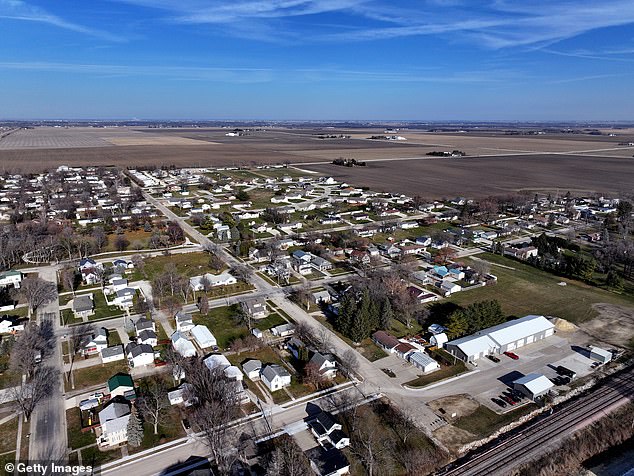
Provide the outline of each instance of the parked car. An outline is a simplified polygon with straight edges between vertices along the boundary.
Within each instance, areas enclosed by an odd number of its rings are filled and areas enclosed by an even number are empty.
[[[491,400],[496,404],[501,407],[504,408],[506,408],[507,404],[502,400],[497,398],[492,398]]]
[[[600,362],[594,362],[591,364],[591,368],[594,369],[598,368],[601,364]]]
[[[518,360],[519,358],[519,356],[512,352],[508,351],[507,351],[503,354],[510,358],[514,360]]]
[[[496,363],[499,363],[500,361],[500,359],[493,355],[487,355],[486,357],[492,361]]]
[[[96,399],[100,400],[104,397],[104,393],[102,392],[96,392],[88,396],[88,399]]]
[[[501,395],[502,400],[503,400],[509,404],[511,405],[515,405],[515,400],[514,400],[508,396],[503,394],[504,395]]]

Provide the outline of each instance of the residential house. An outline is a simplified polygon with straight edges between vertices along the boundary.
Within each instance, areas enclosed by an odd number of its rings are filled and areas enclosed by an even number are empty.
[[[416,238],[415,242],[418,246],[419,245],[426,247],[431,245],[432,244],[432,240],[431,237],[427,236],[422,236],[417,238]]]
[[[321,446],[319,446],[304,452],[310,461],[311,467],[316,476],[342,476],[349,473],[350,465],[345,455],[337,448],[326,449]]]
[[[134,298],[136,294],[136,290],[134,288],[126,287],[115,292],[115,296],[113,300],[113,304],[117,305],[123,310],[133,307],[134,303]]]
[[[317,440],[319,444],[326,448],[334,447],[338,449],[342,449],[350,445],[349,437],[342,432],[342,425],[337,422],[331,413],[323,411],[316,415],[314,419],[309,424],[311,431]]]
[[[207,281],[208,285],[212,287],[225,286],[232,285],[237,283],[237,279],[232,275],[228,272],[224,272],[217,275],[209,273],[205,274],[204,277]],[[203,276],[196,276],[189,279],[190,287],[194,292],[203,291],[205,287],[203,280]]]
[[[0,320],[0,334],[13,333],[24,330],[24,323],[29,321],[26,319],[22,319],[16,316],[12,316],[4,315]]]
[[[242,364],[242,369],[245,375],[252,381],[256,381],[260,379],[260,374],[262,366],[262,361],[255,359],[250,359]]]
[[[395,348],[401,343],[397,338],[384,331],[380,330],[380,331],[375,332],[372,336],[373,341],[380,347],[384,350],[389,353],[393,353]]]
[[[304,360],[307,351],[307,347],[301,340],[296,337],[293,337],[287,341],[287,349],[296,359],[300,360]]]
[[[93,355],[102,352],[103,349],[107,348],[108,344],[107,338],[108,332],[105,328],[101,327],[96,330],[96,332],[91,335],[89,339],[83,347],[82,351],[83,355]]]
[[[116,400],[111,402],[99,412],[99,418],[101,434],[98,436],[97,441],[99,447],[110,447],[119,445],[126,442],[128,438],[127,432],[127,428],[130,416],[130,407],[128,403]]]
[[[93,297],[93,293],[77,296],[73,300],[72,308],[75,317],[79,319],[86,319],[95,313],[94,306]]]
[[[154,363],[154,351],[152,346],[147,344],[139,344],[135,342],[130,342],[125,346],[126,356],[130,367],[139,367],[149,365]]]
[[[101,349],[101,355],[102,363],[107,363],[125,359],[124,358],[125,356],[123,345],[115,345],[117,346],[108,347]]]
[[[187,383],[183,383],[177,388],[171,391],[167,394],[170,405],[178,405],[183,404],[186,406],[190,406],[195,403],[192,399],[188,398],[191,392],[191,385]]]
[[[440,298],[437,295],[420,289],[413,286],[407,286],[407,290],[410,294],[416,301],[418,304],[422,304],[436,301]]]
[[[430,340],[430,344],[439,348],[442,348],[447,341],[448,343],[448,338],[446,334],[447,333],[441,332],[443,333],[438,333],[431,336]]]
[[[330,303],[332,299],[330,293],[326,290],[322,290],[320,291],[316,291],[312,293],[314,303],[319,305],[320,304],[325,304]]]
[[[197,353],[195,348],[191,341],[190,341],[179,331],[177,331],[172,334],[171,339],[172,345],[175,351],[184,357],[191,357],[196,356]]]
[[[286,337],[292,335],[295,331],[295,325],[293,324],[288,323],[288,324],[279,325],[272,328],[270,330],[273,335],[277,337]]]
[[[19,289],[23,278],[21,271],[10,270],[0,273],[0,287],[5,288],[10,287],[14,287],[15,289]]]
[[[149,329],[145,329],[138,333],[137,338],[137,343],[149,345],[153,347],[158,344],[157,335],[153,330]]]
[[[135,327],[136,333],[138,336],[140,332],[144,330],[151,330],[155,332],[156,332],[156,325],[154,321],[146,318],[142,317],[135,322]]]
[[[191,313],[180,311],[175,315],[176,327],[177,331],[184,332],[190,331],[194,326]]]
[[[276,391],[290,385],[291,383],[291,376],[288,371],[279,365],[275,364],[268,364],[262,368],[260,375],[262,382],[268,387],[270,391]]]
[[[453,294],[462,290],[462,287],[454,282],[448,280],[444,280],[440,283],[439,287],[445,297],[449,296]]]
[[[244,312],[249,316],[254,319],[260,319],[266,317],[268,313],[268,310],[266,304],[266,300],[263,298],[259,298],[255,299],[250,299],[242,302],[241,306]]]
[[[336,360],[333,355],[329,354],[322,354],[319,352],[315,352],[312,356],[307,365],[314,365],[322,377],[329,379],[335,378],[337,372],[336,365]]]

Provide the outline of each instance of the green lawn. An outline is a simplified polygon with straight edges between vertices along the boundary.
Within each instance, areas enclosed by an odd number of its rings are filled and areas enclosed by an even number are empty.
[[[426,375],[422,375],[416,379],[405,384],[411,387],[423,387],[435,382],[446,379],[467,371],[466,365],[461,361],[458,360],[455,365],[445,366],[444,365],[438,370]]]
[[[74,315],[73,311],[70,309],[65,309],[61,311],[61,321],[62,325],[70,325],[82,323],[84,321],[80,318],[76,318]]]
[[[175,265],[177,272],[188,277],[198,276],[207,273],[212,273],[209,263],[209,254],[204,252],[193,252],[191,253],[177,253],[164,256],[156,256],[144,260],[144,269],[143,274],[148,277],[146,279],[151,280],[162,272],[168,263]]]
[[[226,306],[210,309],[208,316],[203,316],[199,313],[193,313],[193,323],[206,325],[216,338],[220,348],[226,349],[234,339],[246,337],[249,333],[246,326],[237,324],[233,317],[239,312],[239,305]]]
[[[125,360],[104,364],[100,364],[85,368],[74,370],[75,390],[89,387],[100,384],[106,385],[108,379],[118,372],[127,372],[128,368]],[[71,390],[69,382],[65,382],[66,390],[67,392]]]
[[[108,306],[103,292],[99,291],[95,291],[93,294],[93,300],[95,307],[95,315],[89,316],[89,320],[95,320],[106,319],[111,317],[120,316],[125,313],[117,306]]]
[[[157,339],[158,341],[170,339],[169,338],[163,326],[160,322],[157,322]]]
[[[113,346],[122,344],[119,334],[116,329],[108,329],[108,344],[109,346]]]
[[[12,419],[4,424],[0,425],[0,453],[9,452],[7,451],[15,450],[16,446],[16,442],[18,426],[18,418],[22,417],[18,415],[17,417]]]
[[[2,371],[4,372],[0,372],[0,389],[3,389],[12,386],[15,381],[18,380],[16,375],[7,370]],[[0,356],[0,368],[8,368],[10,358],[9,355]]]
[[[158,426],[158,433],[156,436],[154,433],[153,425],[148,422],[143,423],[144,431],[142,444],[137,448],[133,448],[128,445],[128,449],[130,454],[153,448],[159,445],[178,438],[185,436],[185,432],[182,426],[180,412],[176,407],[171,407],[165,410],[163,416],[164,422]]]
[[[500,415],[486,407],[481,405],[471,414],[461,417],[452,424],[457,427],[475,434],[479,438],[483,438],[489,435],[498,429],[514,421],[536,409],[535,405],[531,403]]]
[[[261,330],[267,330],[278,325],[286,324],[288,322],[276,312],[270,314],[264,318],[255,320],[252,322],[253,327],[256,327]]]
[[[499,301],[505,314],[519,317],[529,314],[541,314],[555,316],[577,323],[589,320],[598,314],[590,307],[596,303],[608,303],[627,306],[634,306],[634,296],[619,295],[573,280],[559,277],[525,264],[497,255],[486,253],[478,256],[490,262],[514,268],[510,269],[492,265],[490,272],[498,277],[497,284],[454,294],[447,300],[463,306],[477,301],[495,299]],[[567,286],[559,286],[559,282],[566,282]]]
[[[96,445],[92,447],[86,448],[81,451],[82,463],[84,466],[89,465],[94,467],[107,462],[112,461],[121,457],[121,451],[117,449],[105,452],[99,450]]]
[[[94,433],[90,431],[82,432],[81,429],[82,428],[80,411],[79,408],[71,408],[66,411],[68,442],[71,449],[76,449],[96,443],[96,437]]]

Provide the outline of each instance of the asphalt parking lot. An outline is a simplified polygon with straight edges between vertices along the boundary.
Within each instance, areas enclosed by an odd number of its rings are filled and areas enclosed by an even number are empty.
[[[533,344],[521,348],[513,351],[519,356],[519,360],[514,360],[504,355],[499,355],[500,363],[495,363],[487,358],[482,359],[477,362],[478,366],[473,372],[458,379],[431,388],[425,395],[431,400],[447,395],[450,389],[452,394],[468,394],[484,405],[498,412],[509,411],[509,407],[504,409],[492,402],[491,398],[497,397],[511,385],[513,381],[529,373],[540,373],[551,379],[557,375],[555,368],[562,365],[576,372],[578,377],[590,374],[592,361],[584,351],[587,337],[579,332],[562,337],[555,335]]]

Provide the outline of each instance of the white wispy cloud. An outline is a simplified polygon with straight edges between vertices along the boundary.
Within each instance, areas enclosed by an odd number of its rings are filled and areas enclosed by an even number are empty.
[[[246,83],[276,81],[307,82],[348,81],[355,82],[443,83],[500,83],[509,79],[522,77],[519,73],[510,70],[447,72],[439,71],[435,68],[406,70],[393,72],[366,70],[357,70],[335,67],[285,69],[218,67],[160,66],[156,65],[141,66],[137,65],[91,64],[48,62],[0,62],[0,70],[9,70],[97,75],[101,77],[152,76],[175,80]]]
[[[34,22],[48,24],[60,28],[84,34],[105,40],[115,42],[121,42],[126,39],[101,30],[92,28],[69,21],[51,13],[37,6],[32,5],[20,0],[0,0],[0,19]]]

